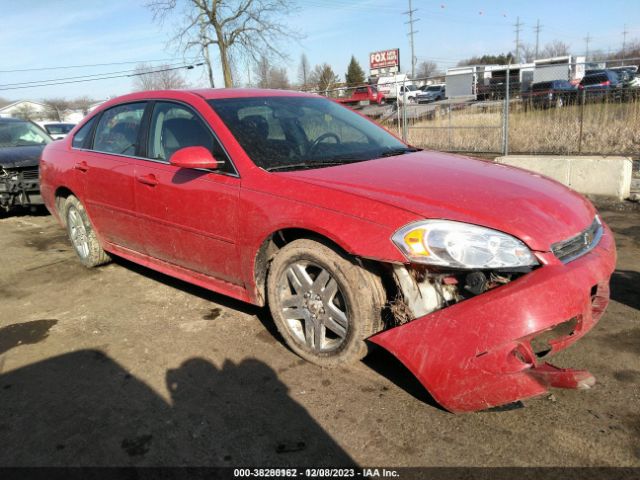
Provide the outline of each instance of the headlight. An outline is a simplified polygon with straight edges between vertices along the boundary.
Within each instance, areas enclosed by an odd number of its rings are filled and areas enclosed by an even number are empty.
[[[393,235],[392,240],[408,259],[412,262],[457,268],[474,269],[485,269],[530,266],[538,264],[537,260],[525,244],[519,240],[502,232],[470,224],[444,220],[426,220],[407,225]]]

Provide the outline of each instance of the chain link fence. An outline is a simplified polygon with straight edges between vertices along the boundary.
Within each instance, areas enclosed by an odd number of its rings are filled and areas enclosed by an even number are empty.
[[[485,155],[528,154],[546,154],[622,155],[640,159],[640,95],[639,58],[590,62],[574,62],[562,58],[537,61],[531,64],[474,66],[450,69],[445,76],[411,79],[401,75],[352,89],[341,88],[318,92],[359,109],[364,114],[373,118],[414,146],[443,151]],[[370,98],[357,99],[356,90],[368,92]],[[377,98],[371,98],[371,86],[378,94]]]

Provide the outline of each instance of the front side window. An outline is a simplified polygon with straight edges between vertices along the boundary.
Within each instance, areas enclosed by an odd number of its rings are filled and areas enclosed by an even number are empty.
[[[218,168],[223,171],[233,171],[224,151],[219,143],[209,130],[203,121],[192,109],[179,104],[168,102],[157,102],[154,107],[150,129],[148,155],[151,159],[169,162],[172,155],[181,148],[196,146],[201,146],[210,151],[217,160],[225,162]]]
[[[4,122],[0,123],[0,148],[31,146],[45,145],[51,142],[51,139],[45,132],[35,125],[29,122]]]
[[[209,100],[210,104],[254,163],[265,170],[277,170],[303,168],[315,168],[332,164],[369,160],[378,157],[404,153],[409,148],[385,130],[350,110],[323,97],[275,97],[234,98]]]
[[[137,147],[138,136],[144,111],[146,106],[146,102],[141,102],[116,106],[105,111],[102,115],[96,129],[93,149],[100,152],[124,155],[135,155]]]

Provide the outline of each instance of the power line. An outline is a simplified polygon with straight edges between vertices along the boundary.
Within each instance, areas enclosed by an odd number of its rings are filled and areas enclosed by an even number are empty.
[[[58,66],[48,67],[38,67],[22,69],[18,69],[0,70],[0,73],[11,73],[28,72],[37,71],[58,70],[65,69],[84,68],[104,66],[124,65],[128,64],[149,63],[156,63],[161,62],[179,60],[176,58],[171,58],[167,59],[152,60],[136,61],[129,61],[105,63],[92,64],[78,65]]]
[[[90,82],[94,81],[110,79],[131,77],[182,69],[192,69],[205,64],[201,62],[199,63],[155,70],[150,70],[138,73],[120,74],[121,75],[107,74],[99,78],[91,78],[85,79],[64,81],[51,83],[42,83],[35,85],[29,85],[21,84],[18,86],[14,86],[7,88],[0,88],[0,91],[23,89],[41,87]]]
[[[98,78],[106,75],[110,75],[128,73],[133,73],[144,74],[148,72],[137,72],[137,69],[128,69],[130,70],[125,70],[95,74],[75,76],[40,80],[0,84],[0,88],[14,86],[46,83],[70,80]],[[164,65],[160,65],[157,67],[166,68],[183,66],[186,66],[183,61],[179,63]],[[146,69],[153,68],[154,67],[150,66]]]
[[[409,30],[410,30],[408,34],[410,38],[411,58],[411,75],[413,79],[415,76],[415,69],[416,61],[414,45],[414,34],[419,32],[414,31],[414,24],[420,19],[414,19],[413,14],[418,10],[412,8],[412,0],[409,0],[409,11],[402,13],[409,16],[409,21],[404,23],[409,25]]]

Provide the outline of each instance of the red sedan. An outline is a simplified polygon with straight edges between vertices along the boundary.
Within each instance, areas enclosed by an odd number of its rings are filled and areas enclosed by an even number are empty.
[[[477,160],[411,148],[369,120],[326,98],[299,93],[262,90],[147,91],[113,99],[96,110],[61,141],[48,144],[41,159],[41,193],[49,209],[65,227],[82,264],[93,268],[116,255],[187,281],[256,305],[268,305],[278,328],[289,347],[300,356],[325,368],[360,360],[373,342],[395,354],[444,407],[454,412],[479,410],[541,395],[550,387],[588,388],[596,380],[586,371],[554,368],[545,359],[583,336],[599,320],[608,301],[608,283],[617,257],[612,234],[586,199],[556,182],[522,170]]]

